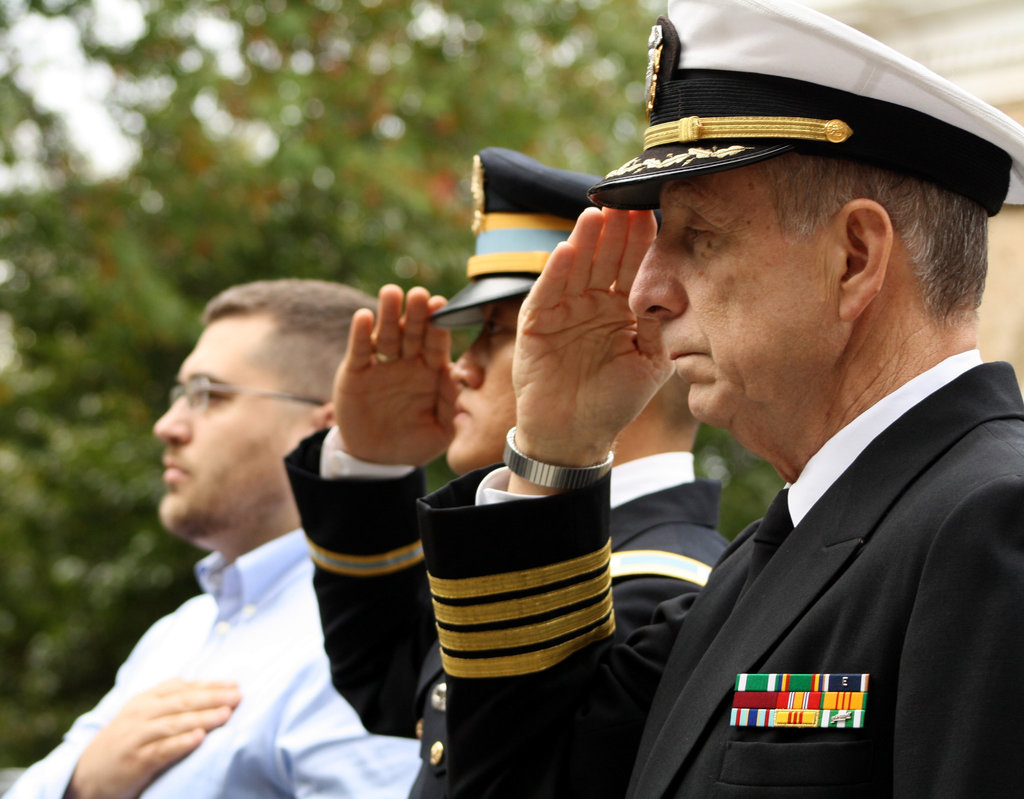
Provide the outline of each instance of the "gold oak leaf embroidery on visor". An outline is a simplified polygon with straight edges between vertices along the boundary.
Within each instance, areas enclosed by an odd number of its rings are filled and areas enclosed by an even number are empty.
[[[671,154],[664,159],[636,157],[622,166],[606,175],[606,179],[635,173],[645,170],[655,170],[688,165],[694,161],[702,159],[723,159],[737,156],[753,148],[740,145],[735,145],[725,148],[689,148],[686,152],[678,154]]]

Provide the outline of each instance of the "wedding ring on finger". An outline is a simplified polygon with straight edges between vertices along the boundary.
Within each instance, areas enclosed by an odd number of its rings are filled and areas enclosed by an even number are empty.
[[[375,356],[378,363],[385,364],[393,361],[397,359],[398,355],[389,355],[379,352],[374,352]]]

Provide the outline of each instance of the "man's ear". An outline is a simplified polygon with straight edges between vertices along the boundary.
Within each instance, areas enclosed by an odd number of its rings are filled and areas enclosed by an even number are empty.
[[[839,315],[843,321],[853,322],[863,313],[883,288],[890,267],[895,237],[892,222],[886,209],[874,200],[861,198],[850,201],[833,217],[834,231],[838,238],[837,242],[845,259],[842,273],[839,277],[838,286]]]

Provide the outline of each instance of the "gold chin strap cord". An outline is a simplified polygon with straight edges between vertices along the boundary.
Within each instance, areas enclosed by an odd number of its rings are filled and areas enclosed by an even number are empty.
[[[692,142],[709,139],[728,139],[761,138],[799,139],[842,144],[854,134],[852,128],[840,119],[824,120],[810,118],[741,116],[737,117],[711,117],[705,118],[693,116],[648,127],[644,135],[644,150],[660,145]]]

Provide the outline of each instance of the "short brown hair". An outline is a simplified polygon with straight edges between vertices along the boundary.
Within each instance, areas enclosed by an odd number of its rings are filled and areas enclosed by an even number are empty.
[[[981,302],[987,270],[987,212],[979,203],[927,181],[893,171],[853,161],[802,155],[788,154],[760,164],[773,194],[776,212],[782,229],[796,235],[809,235],[851,200],[862,197],[874,200],[886,208],[894,227],[912,261],[926,307],[936,321],[957,322],[965,313],[973,316]]]
[[[265,314],[274,320],[277,329],[260,354],[260,361],[282,378],[282,390],[326,400],[330,398],[335,371],[345,352],[352,315],[360,308],[375,308],[374,297],[349,286],[328,281],[305,279],[277,279],[251,282],[230,287],[212,298],[204,309],[202,320],[205,326],[225,317]]]

